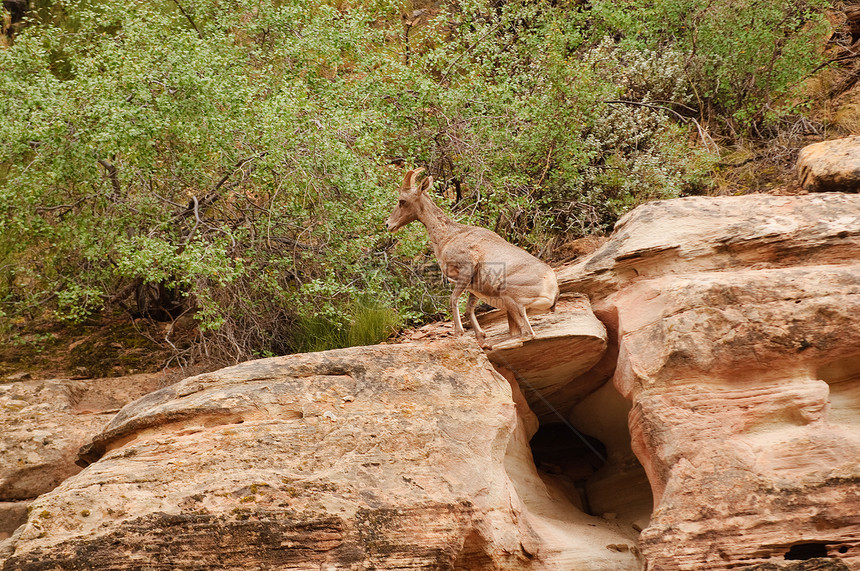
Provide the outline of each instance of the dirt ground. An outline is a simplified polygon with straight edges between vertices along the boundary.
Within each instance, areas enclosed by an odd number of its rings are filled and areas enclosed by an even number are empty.
[[[45,319],[13,324],[0,343],[0,382],[34,379],[61,378],[81,379],[123,376],[144,373],[156,374],[165,378],[165,383],[206,370],[206,363],[188,364],[187,353],[197,333],[193,320],[179,321],[173,324],[144,319],[133,319],[128,315],[118,313],[96,317],[75,326]]]

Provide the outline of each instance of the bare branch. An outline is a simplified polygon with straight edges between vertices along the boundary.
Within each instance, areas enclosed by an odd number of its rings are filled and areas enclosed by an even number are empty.
[[[186,248],[193,238],[201,222],[199,214],[199,204],[198,200],[196,196],[192,196],[193,206],[193,210],[195,218],[195,223],[186,239],[180,246],[178,249],[177,254],[180,254]]]
[[[545,167],[536,185],[536,186],[540,187],[543,183],[549,170],[551,165],[552,156],[555,146],[555,142],[551,143],[547,156]]]
[[[92,197],[92,195],[87,195],[70,204],[66,204],[47,207],[35,207],[34,211],[38,213],[45,212],[50,212],[58,210],[65,209],[65,211],[60,213],[60,217],[64,216],[69,210],[71,210],[83,202]]]
[[[499,22],[494,26],[490,28],[471,46],[462,52],[455,58],[444,72],[443,71],[442,78],[447,81],[448,76],[461,58],[466,54],[470,52],[482,42],[487,36],[496,31],[502,26],[503,22]]]
[[[190,201],[187,207],[175,216],[174,219],[185,218],[195,212],[199,222],[199,209],[208,207],[219,199],[217,193],[236,171],[252,161],[266,156],[268,152],[264,151],[252,156],[241,159],[234,165],[234,167],[223,176],[214,187],[212,191],[203,196],[199,201],[194,196],[194,200]]]
[[[291,238],[285,237],[270,236],[265,239],[270,241],[279,242],[300,249],[319,252],[325,250],[322,248],[306,244],[298,241]]]
[[[203,35],[190,15],[186,12],[178,1],[179,0],[172,0],[176,5],[182,14],[190,23],[197,33],[199,38],[203,40]]]
[[[98,159],[98,163],[105,168],[106,171],[111,182],[114,193],[118,196],[121,195],[121,187],[118,178],[117,170],[115,166],[110,162],[104,159]]]

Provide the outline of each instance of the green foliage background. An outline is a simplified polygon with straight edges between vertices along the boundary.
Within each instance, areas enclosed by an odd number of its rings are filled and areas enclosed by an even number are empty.
[[[441,280],[430,269],[423,228],[414,224],[393,239],[383,229],[405,166],[426,166],[437,180],[438,201],[461,221],[484,225],[538,254],[553,241],[608,230],[620,214],[643,201],[703,192],[719,150],[707,133],[758,130],[803,102],[797,95],[803,78],[822,58],[816,49],[824,25],[822,0],[676,0],[615,2],[464,0],[428,3],[418,15],[412,3],[391,0],[337,1],[261,0],[251,3],[228,0],[44,0],[30,22],[0,56],[0,320],[49,314],[78,322],[144,284],[159,284],[179,295],[201,326],[198,348],[225,360],[379,340],[403,323],[417,322],[444,311]]]

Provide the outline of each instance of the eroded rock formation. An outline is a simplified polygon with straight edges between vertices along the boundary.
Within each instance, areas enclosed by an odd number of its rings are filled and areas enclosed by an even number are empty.
[[[506,349],[496,346],[486,354],[495,367],[516,372],[516,379],[531,398],[530,405],[535,406],[534,392],[538,390],[544,398],[567,387],[566,402],[560,405],[575,403],[598,388],[602,382],[571,384],[571,380],[579,378],[594,367],[604,355],[607,345],[607,335],[605,327],[594,315],[586,296],[566,294],[558,299],[556,311],[535,315],[531,319],[534,323],[536,338],[522,346]],[[507,323],[504,312],[500,310],[481,315],[480,322],[487,335],[488,342],[494,344],[508,338]]]
[[[839,194],[789,197],[757,196],[685,199],[645,205],[621,220],[611,241],[588,258],[562,272],[562,290],[586,291],[610,334],[610,351],[618,355],[612,384],[632,405],[629,422],[633,450],[648,474],[656,502],[649,526],[642,533],[641,546],[651,569],[725,569],[767,564],[777,568],[794,559],[831,558],[834,564],[860,566],[860,329],[860,197]]]
[[[16,532],[4,569],[71,568],[85,559],[92,568],[126,568],[140,564],[165,568],[330,568],[549,569],[641,569],[634,536],[617,525],[582,513],[565,498],[564,490],[542,481],[531,460],[527,429],[536,426],[522,400],[515,405],[511,384],[495,371],[473,339],[428,343],[366,347],[261,360],[187,379],[149,395],[125,408],[82,454],[80,461],[93,464],[32,504],[29,521]]]

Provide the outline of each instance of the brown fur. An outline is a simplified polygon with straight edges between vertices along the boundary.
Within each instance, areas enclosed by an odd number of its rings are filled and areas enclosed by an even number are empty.
[[[510,335],[520,341],[533,339],[534,332],[528,320],[527,308],[543,310],[554,309],[559,293],[556,276],[552,268],[522,249],[513,245],[488,229],[461,224],[452,220],[434,203],[427,193],[432,183],[432,177],[425,178],[420,185],[415,185],[414,177],[424,169],[418,169],[407,172],[399,192],[399,202],[387,221],[387,227],[392,232],[415,220],[422,222],[427,229],[433,250],[443,272],[455,284],[450,300],[455,335],[462,335],[463,331],[458,302],[464,290],[469,292],[466,312],[479,343],[486,348],[485,335],[473,312],[479,298],[493,306],[507,311]]]

